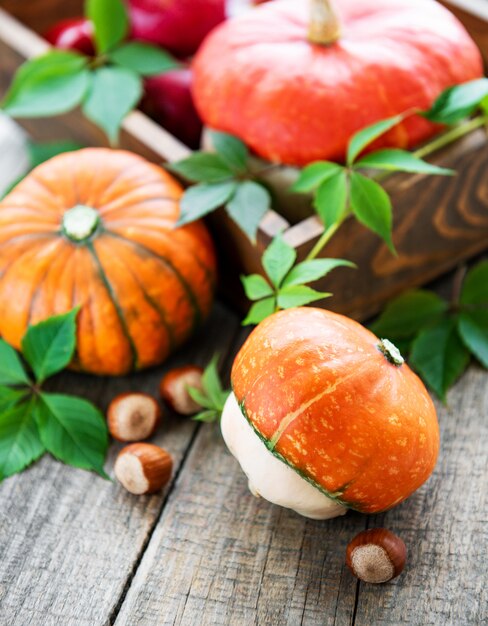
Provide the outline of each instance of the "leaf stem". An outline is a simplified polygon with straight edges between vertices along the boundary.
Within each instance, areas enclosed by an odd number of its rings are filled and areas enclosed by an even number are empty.
[[[316,258],[326,244],[327,244],[337,231],[341,225],[343,220],[340,220],[330,225],[323,233],[305,259],[306,261]]]
[[[477,128],[481,127],[488,122],[488,116],[480,115],[464,123],[457,125],[417,150],[412,153],[416,157],[422,158],[446,146]]]

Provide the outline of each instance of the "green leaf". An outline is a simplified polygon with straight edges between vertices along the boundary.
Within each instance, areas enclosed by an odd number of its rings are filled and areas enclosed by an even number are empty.
[[[277,288],[280,286],[284,278],[288,273],[292,267],[296,259],[297,254],[294,248],[285,242],[281,235],[277,235],[272,241],[266,249],[262,257],[262,263],[265,270],[273,285]]]
[[[232,177],[233,173],[219,155],[202,152],[195,152],[190,156],[176,163],[170,165],[167,167],[190,181],[205,182],[209,183],[225,181]]]
[[[198,404],[203,408],[215,410],[214,404],[213,403],[204,392],[199,389],[195,387],[188,387],[187,390],[191,398]]]
[[[446,392],[465,370],[469,361],[469,353],[458,336],[453,319],[446,318],[420,332],[413,342],[410,358],[410,363],[420,374],[429,387],[437,394],[440,399],[445,400]]]
[[[488,304],[488,261],[484,260],[479,263],[468,272],[463,282],[460,297],[460,303],[463,305],[473,305]]]
[[[488,368],[488,311],[479,310],[463,313],[461,313],[458,319],[458,332],[464,344],[477,359],[482,363],[484,367]]]
[[[193,420],[207,423],[211,423],[219,421],[221,416],[221,412],[214,410],[205,410],[207,411],[202,411],[194,416],[193,415]]]
[[[289,190],[293,192],[306,193],[311,191],[323,183],[325,180],[343,170],[341,166],[335,163],[326,161],[317,161],[307,166],[302,169],[298,178]]]
[[[108,58],[113,62],[120,66],[133,71],[138,74],[145,76],[157,75],[175,69],[180,68],[181,64],[165,50],[149,44],[136,41],[132,41],[124,44],[108,53]]]
[[[2,107],[9,115],[19,118],[32,118],[57,115],[67,112],[81,103],[87,91],[89,83],[89,73],[86,69],[87,59],[78,53],[58,50],[53,50],[23,64],[16,74],[9,90],[2,103]]]
[[[257,324],[275,312],[276,306],[276,301],[275,297],[268,297],[253,304],[248,313],[242,324],[244,326],[252,324]]]
[[[354,213],[358,220],[364,225],[380,236],[386,243],[393,254],[395,251],[391,236],[392,226],[392,210],[390,198],[383,188],[376,182],[356,172],[352,172],[350,179],[350,188],[351,206]]]
[[[15,349],[13,348],[2,339],[0,339],[0,385],[8,385],[29,384],[29,378]]]
[[[374,322],[370,328],[377,336],[385,337],[390,339],[409,338],[416,334],[424,327],[437,319],[447,311],[449,304],[433,292],[422,290],[417,290],[404,293],[389,303],[378,319]]]
[[[329,293],[322,293],[304,285],[289,285],[291,286],[284,287],[279,291],[277,299],[278,307],[281,309],[286,309],[305,305],[318,300],[329,297],[333,294]]]
[[[204,183],[193,186],[186,190],[181,198],[180,205],[181,212],[177,227],[194,221],[200,218],[225,204],[233,195],[237,188],[237,184],[234,180],[216,183]]]
[[[106,53],[123,40],[128,33],[129,25],[129,21],[126,9],[122,0],[86,0],[85,5],[85,16],[93,23],[94,29],[94,35],[97,51],[100,54]]]
[[[451,87],[441,93],[429,111],[422,113],[425,117],[432,121],[447,124],[453,124],[469,116],[482,102],[488,94],[488,78],[480,78],[463,84]]]
[[[28,147],[30,163],[31,168],[37,167],[37,166],[59,154],[78,150],[83,148],[85,146],[73,141],[68,140],[64,141],[46,142],[41,143],[29,142]]]
[[[51,317],[37,325],[29,327],[22,341],[22,350],[25,357],[32,369],[39,384],[49,377],[65,368],[72,360],[76,344],[76,317],[80,308],[76,308],[66,314]]]
[[[347,157],[347,161],[348,165],[351,165],[359,154],[370,144],[379,137],[402,121],[406,114],[399,114],[371,125],[365,128],[353,135],[348,144]]]
[[[251,300],[257,300],[274,294],[274,291],[270,284],[267,282],[263,276],[256,274],[246,276],[241,276],[241,281],[243,285],[247,298]]]
[[[92,73],[92,82],[86,99],[83,104],[83,112],[87,118],[104,130],[112,144],[117,141],[120,127],[127,114],[135,108],[142,95],[142,82],[140,77],[133,72],[121,67],[112,66],[99,68]]]
[[[239,183],[235,194],[227,204],[226,207],[227,213],[248,237],[253,242],[255,242],[259,225],[262,219],[269,209],[271,205],[271,196],[267,189],[261,184],[251,181],[245,181]]]
[[[58,394],[42,393],[35,404],[35,415],[42,441],[49,452],[60,461],[79,468],[95,471],[106,478],[103,466],[108,445],[108,438],[106,422],[99,410],[87,401],[76,397]]]
[[[316,193],[314,201],[314,205],[323,223],[328,226],[340,221],[344,216],[346,208],[347,198],[347,174],[342,168],[339,172],[327,178],[319,187]]]
[[[212,358],[207,367],[206,367],[202,376],[202,386],[205,394],[212,404],[212,408],[219,411],[222,411],[226,399],[229,393],[223,390],[218,371],[218,363],[219,357],[216,353]]]
[[[16,404],[26,397],[26,394],[30,391],[26,388],[18,389],[0,385],[0,414]]]
[[[246,170],[249,153],[245,144],[236,137],[226,133],[215,131],[210,131],[210,137],[212,145],[228,166],[237,173],[242,173]]]
[[[305,261],[294,266],[285,278],[283,282],[283,286],[299,285],[315,281],[325,276],[334,269],[341,266],[353,268],[357,266],[350,261],[339,259],[323,258],[325,259],[316,259]]]
[[[414,173],[421,173],[433,175],[451,175],[455,174],[454,170],[440,167],[431,164],[416,156],[410,152],[397,149],[384,149],[369,154],[362,158],[354,164],[354,168],[365,167],[395,172],[400,171]]]
[[[37,426],[33,417],[31,401],[11,406],[7,411],[0,413],[0,480],[21,471],[45,452],[45,448],[40,439]]]

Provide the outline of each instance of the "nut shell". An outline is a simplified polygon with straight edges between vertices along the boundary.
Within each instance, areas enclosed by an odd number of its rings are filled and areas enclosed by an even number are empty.
[[[121,394],[114,398],[110,404],[107,413],[107,422],[109,431],[113,438],[122,442],[133,442],[143,440],[152,436],[158,427],[161,421],[161,409],[156,399],[149,395],[144,393],[129,393]]]
[[[117,479],[131,494],[139,495],[157,492],[167,484],[171,476],[173,464],[171,455],[165,450],[152,444],[144,443],[135,443],[123,448],[115,461],[114,472]]]
[[[348,544],[346,552],[346,564],[354,575],[365,582],[374,583],[381,583],[386,582],[398,576],[403,571],[406,561],[407,551],[404,541],[387,529],[381,528],[374,528],[362,532],[355,536],[352,541]]]
[[[195,387],[201,390],[202,386],[201,380],[203,372],[203,368],[193,365],[188,365],[170,370],[162,379],[160,385],[160,389],[161,397],[172,410],[182,415],[191,415],[199,411],[202,407],[192,399],[188,392],[188,387]]]

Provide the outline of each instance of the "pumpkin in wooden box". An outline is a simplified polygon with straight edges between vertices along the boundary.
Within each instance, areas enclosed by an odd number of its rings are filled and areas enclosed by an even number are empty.
[[[194,97],[203,121],[209,126],[238,136],[260,156],[270,161],[301,166],[316,160],[343,160],[348,139],[357,131],[379,120],[416,108],[427,109],[445,88],[482,76],[482,60],[478,49],[460,22],[446,9],[433,0],[342,0],[333,7],[328,0],[295,1],[281,0],[266,4],[217,28],[205,41],[194,62]],[[421,116],[410,116],[375,143],[374,147],[388,146],[409,148],[436,133],[436,127]]]
[[[213,245],[205,226],[199,222],[180,228],[174,228],[179,216],[180,185],[161,168],[132,153],[101,148],[94,148],[60,155],[34,169],[0,204],[0,335],[17,349],[28,325],[79,306],[77,351],[73,365],[77,369],[95,374],[118,375],[158,364],[196,328],[208,314],[212,303],[216,270]]]

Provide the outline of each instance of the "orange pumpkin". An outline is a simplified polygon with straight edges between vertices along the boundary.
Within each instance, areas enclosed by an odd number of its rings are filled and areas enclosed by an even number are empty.
[[[303,165],[319,159],[343,159],[348,141],[353,133],[377,121],[414,108],[427,109],[446,87],[482,76],[482,58],[474,43],[458,20],[445,8],[432,0],[338,0],[332,4],[337,10],[338,22],[328,0],[282,0],[266,4],[219,26],[205,40],[194,61],[193,92],[197,108],[205,124],[216,129],[237,135],[264,159],[292,165]],[[436,132],[436,127],[420,116],[411,116],[382,137],[375,146],[411,147]]]
[[[163,361],[174,348],[183,342],[208,314],[212,303],[216,269],[213,245],[204,224],[198,223],[175,229],[182,190],[179,184],[161,168],[129,152],[104,149],[85,149],[58,156],[36,168],[0,203],[0,333],[6,341],[18,348],[27,327],[55,314],[63,313],[79,305],[77,353],[73,365],[77,369],[97,374],[118,375],[155,365]]]
[[[323,492],[347,507],[370,513],[387,509],[401,502],[426,481],[435,466],[439,447],[439,434],[435,408],[423,384],[404,362],[392,344],[382,341],[355,321],[329,311],[312,308],[298,308],[279,312],[268,318],[255,329],[237,355],[232,371],[232,383],[235,396],[243,414],[269,450]]]

